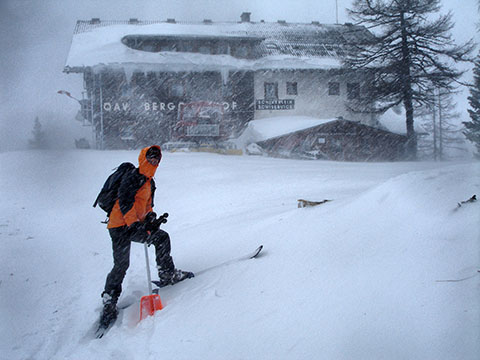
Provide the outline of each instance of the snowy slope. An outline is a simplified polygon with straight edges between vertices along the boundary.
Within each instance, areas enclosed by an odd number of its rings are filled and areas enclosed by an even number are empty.
[[[0,249],[2,269],[0,281],[0,359],[429,359],[477,359],[480,352],[480,314],[479,233],[480,203],[467,204],[456,210],[456,203],[480,192],[479,163],[348,163],[286,160],[247,156],[235,157],[196,153],[165,153],[157,175],[156,211],[169,211],[170,219],[164,228],[171,234],[174,259],[178,268],[197,271],[252,250],[262,242],[265,247],[265,256],[212,271],[159,292],[166,308],[137,325],[138,305],[130,306],[103,340],[90,340],[86,336],[100,310],[100,294],[111,263],[110,241],[102,221],[103,212],[90,206],[108,173],[122,161],[136,161],[137,151],[10,152],[0,154]],[[121,302],[147,294],[143,246],[134,244]],[[296,199],[335,200],[315,208],[297,208]],[[458,282],[436,281],[469,278]]]

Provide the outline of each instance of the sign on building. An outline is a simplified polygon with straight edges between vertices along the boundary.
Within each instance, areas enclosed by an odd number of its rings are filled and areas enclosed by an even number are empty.
[[[293,99],[283,99],[273,100],[259,99],[257,100],[256,101],[256,110],[293,110],[295,107],[295,100]]]

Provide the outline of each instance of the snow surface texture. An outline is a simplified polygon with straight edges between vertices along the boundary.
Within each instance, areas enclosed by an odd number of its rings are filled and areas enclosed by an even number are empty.
[[[426,359],[477,359],[480,352],[480,320],[479,227],[480,203],[470,203],[458,208],[456,203],[480,192],[480,165],[476,163],[348,163],[290,160],[242,156],[234,157],[197,153],[165,153],[157,173],[156,213],[170,212],[169,222],[163,228],[171,234],[174,260],[180,269],[197,271],[254,250],[260,244],[266,246],[262,257],[219,268],[160,291],[165,308],[138,324],[138,299],[147,292],[143,245],[132,244],[131,262],[120,303],[134,298],[137,302],[123,312],[117,323],[102,340],[90,340],[86,336],[99,315],[104,279],[112,264],[111,245],[101,211],[91,206],[110,170],[124,161],[136,161],[137,151],[85,151],[61,152],[12,152],[0,154],[1,323],[0,359]],[[298,209],[296,199],[334,200],[317,207]],[[461,282],[441,282],[436,280],[469,278]]]

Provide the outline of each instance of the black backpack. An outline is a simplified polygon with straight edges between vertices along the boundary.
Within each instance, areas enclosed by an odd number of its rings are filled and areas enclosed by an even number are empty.
[[[128,172],[136,168],[132,163],[124,162],[108,177],[104,184],[93,205],[94,208],[98,204],[107,214],[108,218],[118,197],[118,191],[123,176]]]

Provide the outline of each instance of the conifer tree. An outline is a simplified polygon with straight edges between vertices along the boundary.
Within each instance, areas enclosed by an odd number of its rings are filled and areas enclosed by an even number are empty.
[[[422,126],[429,134],[429,136],[421,136],[419,140],[418,150],[427,158],[433,158],[433,160],[445,160],[467,153],[468,151],[465,145],[465,139],[462,134],[462,128],[461,124],[458,120],[460,117],[460,113],[456,111],[456,105],[451,93],[444,93],[436,91],[432,96],[435,100],[431,106],[425,107],[414,114],[424,120]]]
[[[473,69],[474,77],[474,82],[470,89],[470,95],[468,98],[469,103],[471,108],[468,110],[471,120],[467,122],[463,122],[466,129],[464,132],[464,134],[468,140],[472,142],[475,146],[477,151],[476,156],[480,159],[480,53]]]
[[[352,50],[344,63],[353,70],[365,69],[371,71],[374,77],[368,98],[376,101],[378,112],[402,103],[406,112],[407,147],[407,158],[416,159],[417,141],[414,129],[414,113],[415,107],[431,103],[431,89],[436,88],[448,92],[453,90],[454,84],[464,72],[456,69],[452,63],[462,61],[471,61],[469,55],[473,48],[473,40],[457,46],[449,34],[453,24],[451,20],[452,14],[439,15],[437,19],[429,20],[440,11],[440,0],[355,0],[349,13],[356,23],[364,25],[376,34],[372,39],[367,39],[361,44],[352,44]]]
[[[29,144],[32,149],[45,149],[47,146],[46,136],[43,130],[42,131],[42,126],[39,120],[38,115],[35,119],[33,130],[32,129],[33,138],[29,140]]]

